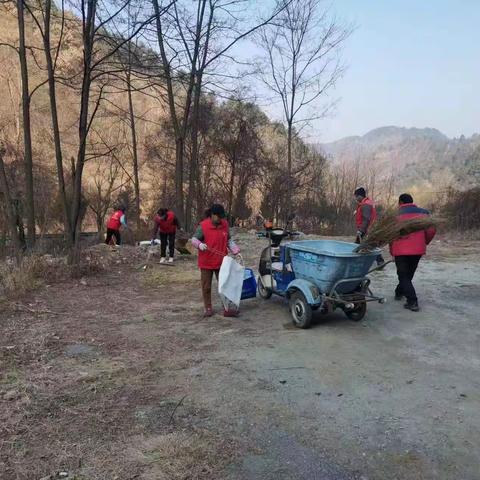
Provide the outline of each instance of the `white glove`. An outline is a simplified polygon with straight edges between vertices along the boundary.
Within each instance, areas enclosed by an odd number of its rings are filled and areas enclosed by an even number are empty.
[[[198,247],[200,251],[204,251],[208,250],[208,246],[204,243],[200,243],[199,247]]]

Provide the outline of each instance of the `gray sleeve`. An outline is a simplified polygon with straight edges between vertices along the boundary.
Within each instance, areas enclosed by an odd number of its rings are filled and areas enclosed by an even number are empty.
[[[202,242],[204,241],[204,237],[203,232],[201,225],[198,225],[198,226],[195,232],[193,237],[197,239]]]
[[[360,229],[364,234],[367,233],[368,228],[372,214],[372,206],[367,204],[363,205],[362,205],[361,209],[362,215],[362,223],[360,227]]]

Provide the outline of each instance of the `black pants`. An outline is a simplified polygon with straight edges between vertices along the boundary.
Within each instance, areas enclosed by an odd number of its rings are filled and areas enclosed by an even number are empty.
[[[105,242],[108,246],[111,243],[112,239],[113,236],[115,240],[115,242],[118,245],[122,244],[121,243],[121,238],[120,231],[118,230],[111,229],[107,228],[107,234]]]
[[[417,300],[415,289],[412,283],[413,278],[421,258],[421,255],[412,255],[410,256],[399,256],[395,257],[395,261],[397,269],[397,273],[399,282],[395,291],[396,295],[401,296],[405,296],[408,304],[414,304]]]
[[[168,242],[169,252],[169,256],[173,258],[174,257],[175,243],[175,233],[170,234],[164,233],[160,233],[161,249],[161,257],[166,257],[166,253],[167,245]]]

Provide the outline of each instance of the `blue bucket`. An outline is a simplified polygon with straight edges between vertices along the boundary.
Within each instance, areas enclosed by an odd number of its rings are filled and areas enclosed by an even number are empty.
[[[257,288],[257,284],[253,270],[249,268],[245,268],[243,285],[242,288],[242,293],[241,298],[242,300],[256,297]]]

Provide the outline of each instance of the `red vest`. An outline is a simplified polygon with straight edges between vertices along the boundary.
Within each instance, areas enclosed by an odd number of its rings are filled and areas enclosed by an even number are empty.
[[[155,216],[154,220],[158,226],[161,233],[167,234],[171,234],[176,233],[175,216],[173,212],[169,210],[166,215],[166,219],[164,219],[158,215]]]
[[[113,230],[119,230],[121,225],[121,218],[124,214],[124,212],[120,210],[116,210],[110,218],[107,223],[107,228]]]
[[[207,252],[199,251],[198,260],[198,264],[201,269],[215,270],[220,269],[224,256],[228,255],[228,249],[227,251],[229,228],[226,220],[221,220],[221,224],[217,225],[213,224],[212,220],[209,218],[204,220],[200,224],[204,237],[203,241],[208,247]]]
[[[373,201],[367,197],[363,199],[361,203],[358,204],[356,212],[356,224],[357,228],[361,227],[363,222],[362,211],[362,206],[366,205],[370,205],[372,207],[372,211],[370,219],[367,228],[371,226],[374,222],[376,220],[377,216],[375,205]]]

